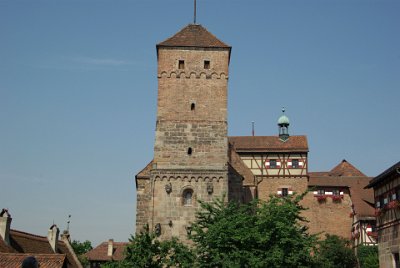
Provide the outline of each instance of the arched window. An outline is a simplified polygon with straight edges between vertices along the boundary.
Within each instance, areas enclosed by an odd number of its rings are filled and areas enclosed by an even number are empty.
[[[183,205],[186,206],[190,206],[192,205],[193,197],[193,190],[191,189],[185,189],[183,192]]]

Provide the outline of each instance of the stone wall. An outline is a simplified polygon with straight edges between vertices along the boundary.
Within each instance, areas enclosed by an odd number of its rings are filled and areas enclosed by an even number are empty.
[[[187,170],[186,172],[181,170],[169,171],[152,170],[152,179],[154,182],[153,189],[151,192],[151,200],[149,206],[149,226],[154,230],[158,223],[161,227],[161,239],[169,238],[173,236],[177,237],[186,242],[187,232],[187,227],[195,221],[196,212],[200,207],[199,200],[208,202],[216,198],[220,198],[227,195],[228,184],[227,171],[225,170],[207,172],[206,170],[200,171]],[[193,192],[191,204],[185,204],[184,199],[184,195],[186,190],[190,190]],[[168,192],[167,187],[171,187]]]
[[[399,246],[400,244],[399,231],[400,227],[397,223],[396,225],[386,227],[378,231],[378,240],[379,262],[380,268],[395,267],[394,262],[395,264],[394,257],[395,252],[398,254],[400,250]]]
[[[227,126],[226,122],[205,121],[197,121],[195,122],[186,120],[174,121],[159,121],[157,125],[156,137],[156,141],[154,149],[154,158],[158,169],[187,169],[189,168],[198,169],[202,168],[207,169],[221,169],[225,167],[228,161],[227,150]]]
[[[304,198],[302,204],[304,207],[309,208],[303,214],[309,221],[308,225],[310,233],[315,234],[321,233],[320,237],[324,238],[326,234],[337,235],[350,240],[353,218],[349,216],[352,211],[351,206],[351,199],[347,191],[344,192],[343,198],[339,201],[333,201],[331,197],[328,196],[325,201],[318,201],[314,195],[312,190]]]
[[[352,217],[350,217],[351,209],[351,201],[348,190],[345,192],[340,202],[334,202],[331,197],[327,197],[325,201],[320,203],[314,195],[313,191],[309,191],[304,198],[301,203],[306,209],[302,214],[309,222],[305,224],[309,227],[309,232],[312,234],[317,234],[321,233],[319,237],[325,237],[325,233],[337,235],[346,238],[350,238],[351,233],[350,233],[353,221]],[[296,178],[264,178],[258,185],[258,197],[262,200],[267,200],[270,195],[277,195],[279,190],[282,188],[287,188],[295,193],[300,194],[308,190],[308,181],[307,177],[300,177]]]

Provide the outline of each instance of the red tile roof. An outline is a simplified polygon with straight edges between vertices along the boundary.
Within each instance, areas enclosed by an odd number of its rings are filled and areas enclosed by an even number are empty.
[[[359,170],[356,168],[351,164],[344,159],[343,159],[341,163],[340,163],[330,171],[330,175],[333,176],[356,176],[365,177],[365,174],[364,174]]]
[[[20,268],[22,263],[25,258],[30,256],[34,256],[38,262],[41,268],[63,268],[65,264],[66,256],[65,254],[40,254],[18,253],[0,253],[0,267],[5,268]]]
[[[189,24],[173,36],[158,44],[157,47],[190,47],[213,48],[226,48],[230,49],[231,47],[221,41],[208,31],[207,29],[200,25],[196,24]]]
[[[341,163],[328,172],[309,172],[309,187],[344,187],[349,188],[352,202],[354,205],[354,210],[359,217],[374,217],[374,195],[372,190],[363,188],[372,180],[344,159]]]
[[[254,176],[252,172],[245,164],[236,151],[230,145],[229,150],[229,154],[230,152],[229,159],[229,164],[244,178],[243,183],[245,185],[254,185]]]
[[[245,151],[254,152],[308,152],[308,144],[306,136],[290,136],[288,140],[283,141],[277,136],[232,136],[228,138],[230,143],[237,152],[247,152]]]
[[[146,166],[146,167],[141,170],[136,176],[136,177],[143,178],[149,178],[150,176],[150,170],[152,169],[153,161],[152,159]]]
[[[66,262],[66,267],[70,268],[81,267],[77,260],[74,256],[74,253],[68,247],[64,241],[59,240],[57,246],[58,247],[56,254],[51,247],[47,237],[32,234],[16,230],[10,229],[10,245],[6,245],[2,238],[0,241],[0,252],[7,253],[24,253],[32,255],[41,254],[50,254],[57,255],[61,254],[66,256],[65,264]]]
[[[124,253],[125,247],[130,243],[126,242],[113,242],[113,254],[114,255],[110,256],[107,255],[108,251],[108,242],[103,242],[95,248],[85,254],[87,257],[89,261],[107,261],[116,260],[118,261],[124,259]]]

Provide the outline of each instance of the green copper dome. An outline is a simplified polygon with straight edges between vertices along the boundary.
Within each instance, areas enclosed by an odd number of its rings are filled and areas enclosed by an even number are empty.
[[[278,125],[288,125],[290,124],[289,119],[284,113],[285,111],[284,107],[282,110],[283,114],[279,117],[278,121]]]

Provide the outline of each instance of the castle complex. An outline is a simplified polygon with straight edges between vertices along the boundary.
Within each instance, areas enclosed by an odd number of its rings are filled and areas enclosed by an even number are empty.
[[[228,201],[233,200],[247,202],[255,198],[267,200],[270,195],[287,196],[308,191],[302,204],[310,209],[303,214],[309,221],[310,232],[315,233],[325,232],[353,239],[355,245],[376,243],[372,233],[375,223],[372,190],[364,189],[370,179],[345,160],[330,171],[322,172],[308,172],[308,144],[306,136],[295,136],[289,135],[290,122],[284,111],[278,121],[278,136],[227,136],[227,95],[231,47],[218,39],[199,24],[189,24],[173,36],[157,45],[158,72],[158,96],[154,158],[145,168],[136,175],[137,201],[136,232],[140,231],[146,224],[162,238],[178,237],[185,240],[191,224],[195,219],[195,212],[199,207],[198,200],[209,201],[224,195]]]

